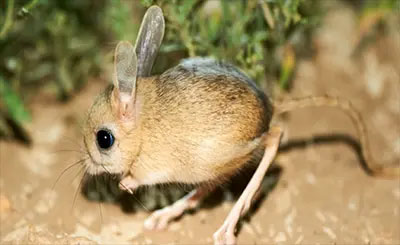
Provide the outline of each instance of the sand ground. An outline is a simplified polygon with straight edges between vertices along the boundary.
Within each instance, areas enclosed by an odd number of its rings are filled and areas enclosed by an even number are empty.
[[[142,223],[150,213],[142,209],[134,212],[128,212],[116,203],[91,201],[78,191],[75,203],[74,198],[80,180],[79,167],[66,172],[53,190],[53,186],[61,171],[77,158],[77,145],[80,141],[79,122],[95,95],[105,87],[105,81],[94,81],[66,105],[40,98],[31,103],[34,119],[29,128],[33,135],[33,146],[26,147],[14,142],[0,142],[0,240],[2,244],[52,243],[73,244],[212,244],[212,234],[222,223],[234,203],[225,198],[213,205],[205,206],[171,224],[167,230],[159,232],[144,231]],[[296,111],[274,123],[282,126],[285,130],[284,141],[275,163],[279,170],[277,174],[269,174],[264,182],[272,181],[269,185],[271,190],[259,203],[258,207],[248,220],[243,222],[238,237],[238,244],[400,244],[400,180],[386,180],[369,177],[361,170],[358,155],[346,138],[354,139],[354,130],[349,119],[340,111],[333,109],[319,108]],[[322,26],[313,38],[314,56],[299,60],[297,73],[289,96],[294,96],[330,94],[350,99],[362,115],[368,127],[373,155],[381,162],[400,154],[400,32],[393,26],[377,36],[375,41],[367,45],[359,55],[353,55],[357,38],[357,19],[353,10],[347,7],[329,11]],[[331,138],[321,143],[314,138],[319,136]],[[308,141],[306,145],[296,144],[301,140]]]

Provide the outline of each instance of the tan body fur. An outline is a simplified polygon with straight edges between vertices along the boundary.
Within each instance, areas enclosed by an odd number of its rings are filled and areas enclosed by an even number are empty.
[[[136,100],[138,117],[135,123],[121,121],[118,125],[120,135],[116,135],[122,155],[123,169],[117,172],[124,174],[129,174],[141,184],[150,184],[172,182],[197,183],[207,181],[216,181],[220,178],[231,175],[237,171],[252,157],[252,153],[258,148],[263,146],[260,139],[267,130],[272,114],[272,106],[264,94],[258,90],[253,82],[234,67],[216,62],[210,59],[204,64],[221,67],[213,73],[206,71],[207,67],[197,67],[198,70],[192,70],[189,66],[181,65],[167,71],[159,76],[138,79],[137,83]],[[119,121],[115,112],[109,111],[105,112],[94,109],[89,115],[90,118],[101,118],[103,122],[88,120],[94,125],[108,124],[104,119],[108,118],[107,114],[114,115],[110,121]],[[97,99],[97,108],[104,108],[98,103],[109,103],[112,93],[110,89]],[[238,75],[226,73],[225,69],[234,69]]]

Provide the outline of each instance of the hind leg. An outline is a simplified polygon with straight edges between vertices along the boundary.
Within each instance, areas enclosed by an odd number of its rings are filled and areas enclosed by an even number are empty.
[[[155,211],[151,215],[151,216],[146,219],[144,225],[146,229],[152,230],[156,230],[165,229],[170,221],[180,216],[187,210],[193,209],[197,207],[204,197],[211,192],[210,187],[204,185],[192,191],[186,195],[182,198],[171,205]]]
[[[258,190],[259,189],[264,176],[267,170],[275,156],[280,142],[281,134],[281,129],[278,127],[272,127],[269,131],[265,141],[266,146],[264,155],[256,171],[252,177],[250,181],[234,206],[225,220],[222,226],[215,232],[213,236],[214,240],[214,244],[235,244],[236,238],[234,234],[236,225],[240,217],[244,215],[249,209],[253,199]]]

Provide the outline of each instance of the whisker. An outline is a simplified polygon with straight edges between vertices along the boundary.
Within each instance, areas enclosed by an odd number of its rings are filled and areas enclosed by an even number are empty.
[[[85,166],[82,166],[82,167],[78,172],[73,178],[71,182],[72,183],[76,180],[79,175],[85,170]],[[86,169],[87,171],[87,166]]]
[[[80,144],[79,141],[75,141],[77,140],[69,136],[63,134],[63,140],[69,141],[69,142],[79,146],[81,146],[81,142]]]
[[[150,211],[137,197],[133,194],[132,193],[133,198],[139,203],[146,212],[150,212]]]
[[[124,189],[128,191],[131,195],[137,202],[138,203],[142,206],[142,208],[148,212],[150,212],[150,210],[136,197],[132,191],[133,190],[131,190],[121,183],[119,183]]]
[[[71,169],[71,168],[80,164],[89,158],[83,158],[85,159],[81,159],[76,162],[73,163],[67,167],[63,170],[62,171],[57,178],[55,182],[52,187],[52,191],[54,191],[56,185],[65,172],[66,172]]]
[[[109,172],[108,168],[107,170],[106,167],[103,165],[105,164],[101,164],[102,168],[111,176],[114,176]]]
[[[103,222],[104,224],[103,219],[102,204],[103,203],[99,202],[99,211],[101,220],[100,221],[102,226],[103,226]]]
[[[75,192],[72,206],[71,211],[74,209],[75,204],[78,192],[80,191],[82,184],[87,174],[88,174],[87,169],[88,168],[83,168],[79,171],[79,175],[82,171],[83,169],[84,173],[82,179],[80,181],[76,191]]]
[[[60,149],[62,150],[51,151],[50,154],[54,154],[62,152],[77,152],[79,153],[86,154],[88,153],[81,150],[67,149]]]
[[[96,175],[94,176],[95,182],[96,190],[99,194],[99,201],[98,199],[99,210],[101,221],[100,220],[102,226],[103,223],[103,218],[102,211],[101,200],[102,202],[101,197],[101,193],[99,188],[98,177],[100,176]]]

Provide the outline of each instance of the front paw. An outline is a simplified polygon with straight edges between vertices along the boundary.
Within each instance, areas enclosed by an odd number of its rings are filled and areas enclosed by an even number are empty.
[[[122,190],[129,192],[131,194],[133,194],[133,191],[137,189],[139,186],[140,185],[139,182],[130,176],[126,176],[128,177],[124,177],[119,183],[119,188]]]

